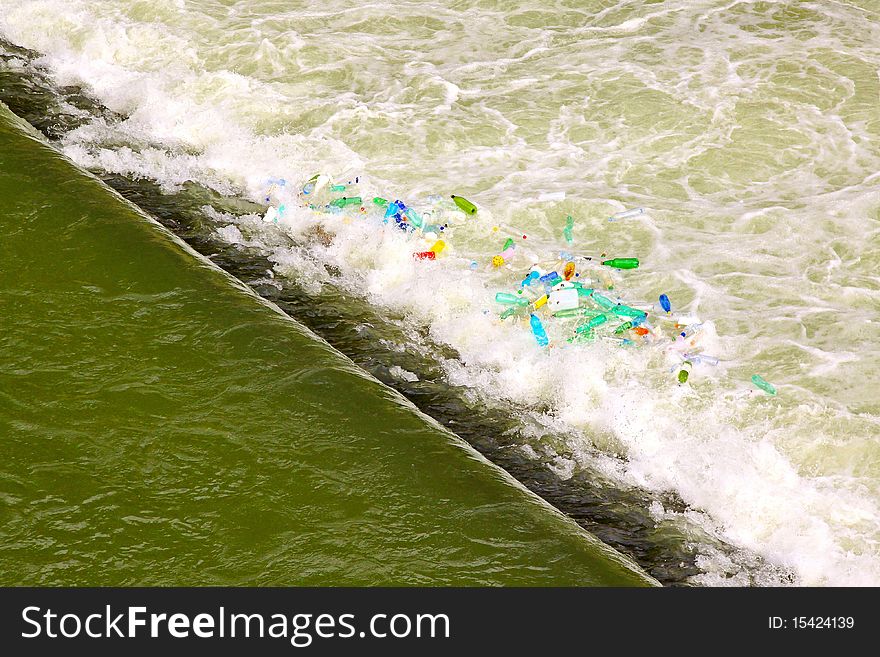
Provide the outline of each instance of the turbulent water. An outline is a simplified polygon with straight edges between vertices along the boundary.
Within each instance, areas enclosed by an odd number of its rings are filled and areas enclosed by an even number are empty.
[[[75,163],[105,175],[154,181],[171,194],[195,183],[226,196],[266,204],[269,179],[283,177],[294,190],[319,171],[345,183],[357,176],[365,192],[425,207],[431,194],[466,196],[480,207],[476,217],[454,221],[444,236],[450,251],[431,263],[411,258],[432,243],[419,233],[310,211],[285,191],[268,195],[288,208],[278,224],[263,222],[260,212],[203,212],[207,233],[271,262],[266,285],[295,285],[320,305],[331,290],[365,303],[397,329],[393,336],[375,330],[375,339],[413,355],[411,369],[393,368],[391,375],[410,383],[437,367],[448,386],[463,391],[475,414],[509,417],[521,441],[511,447],[565,481],[591,472],[621,491],[639,490],[659,535],[675,534],[694,548],[695,584],[880,585],[880,275],[880,45],[880,2],[857,2],[524,2],[340,3],[153,1],[0,0],[0,37],[43,54],[38,60],[8,57],[6,67],[26,77],[30,66],[45,67],[58,87],[81,86],[107,111],[66,110],[79,119],[58,133],[61,148]],[[678,311],[704,320],[701,350],[722,359],[718,366],[696,365],[688,385],[679,387],[664,348],[622,348],[607,341],[570,347],[557,324],[549,325],[552,349],[539,350],[524,321],[499,321],[493,293],[512,288],[535,261],[553,262],[560,250],[640,257],[641,268],[616,276],[628,299],[651,303],[666,292]],[[516,256],[502,268],[488,264],[508,236],[517,239]],[[778,396],[765,396],[750,383],[755,372],[775,384]],[[638,205],[646,214],[610,223],[609,214]],[[561,237],[567,214],[576,218],[571,248]]]

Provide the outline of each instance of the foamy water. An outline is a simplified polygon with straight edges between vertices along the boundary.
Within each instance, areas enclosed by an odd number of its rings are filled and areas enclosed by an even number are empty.
[[[256,245],[271,255],[278,273],[315,287],[330,283],[325,263],[342,273],[334,282],[403,320],[461,355],[445,363],[449,383],[467,386],[482,404],[510,409],[535,431],[568,434],[567,451],[626,485],[677,492],[693,510],[681,516],[654,505],[657,522],[682,523],[756,553],[805,584],[880,585],[880,383],[880,191],[880,8],[871,2],[774,4],[741,2],[587,3],[462,3],[322,4],[321,8],[255,0],[223,6],[213,2],[0,2],[0,32],[11,41],[40,51],[60,84],[84,84],[124,121],[95,120],[65,137],[66,154],[85,167],[154,179],[171,189],[189,180],[263,203],[269,178],[282,176],[290,183],[270,198],[288,208],[278,225],[251,218],[214,217],[225,239]],[[706,321],[700,349],[722,359],[720,366],[696,365],[689,386],[679,386],[670,371],[676,356],[663,349],[623,349],[606,341],[574,346],[564,343],[571,326],[547,321],[552,349],[540,350],[524,322],[499,321],[493,293],[511,289],[534,262],[552,262],[560,250],[640,257],[641,268],[617,276],[617,289],[627,300],[651,303],[666,292],[677,311]],[[433,239],[364,220],[315,213],[298,205],[295,189],[319,171],[344,182],[359,175],[364,195],[400,198],[416,208],[430,207],[429,194],[461,194],[480,206],[476,218],[446,209],[448,253],[434,262],[413,260]],[[741,583],[747,574],[707,549],[700,584]],[[516,256],[500,270],[487,264],[508,236],[517,239]],[[778,387],[778,397],[765,397],[748,379],[758,372]],[[608,215],[635,205],[648,209],[638,217],[609,223]],[[576,218],[573,247],[561,238],[567,214]],[[563,477],[578,463],[559,462]]]

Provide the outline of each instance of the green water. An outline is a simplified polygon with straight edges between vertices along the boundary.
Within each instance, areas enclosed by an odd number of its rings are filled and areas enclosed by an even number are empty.
[[[173,584],[374,585],[636,585],[650,583],[621,557],[549,507],[330,348],[186,248],[95,180],[30,135],[0,106],[0,459],[0,585],[169,585]]]

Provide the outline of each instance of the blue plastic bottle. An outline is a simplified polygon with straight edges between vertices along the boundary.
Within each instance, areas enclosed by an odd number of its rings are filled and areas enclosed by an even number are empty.
[[[530,323],[532,331],[539,346],[544,347],[548,345],[549,341],[541,321],[539,317],[533,313],[530,316]]]

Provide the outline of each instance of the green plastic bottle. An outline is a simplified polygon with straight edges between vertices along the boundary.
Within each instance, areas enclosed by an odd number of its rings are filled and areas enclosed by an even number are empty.
[[[362,201],[361,197],[344,197],[331,201],[329,205],[341,208],[343,208],[349,205],[359,205]]]
[[[621,334],[630,329],[634,327],[633,321],[627,321],[620,325],[614,329],[613,333],[617,335]]]
[[[386,199],[379,197],[373,197],[372,202],[378,206],[382,206],[383,207],[388,205],[389,201]]]
[[[594,309],[590,308],[573,308],[557,311],[559,312],[554,313],[553,317],[558,318],[568,318],[586,316],[593,316],[596,314]]]
[[[772,396],[777,394],[776,388],[771,384],[764,379],[759,374],[754,374],[751,378],[752,382],[758,387],[763,390],[768,394]]]
[[[451,197],[457,206],[463,211],[467,214],[474,215],[477,211],[477,207],[472,203],[466,199],[462,197],[455,195],[451,195]]]
[[[502,292],[498,292],[495,296],[495,301],[504,305],[513,304],[519,306],[527,306],[531,303],[529,299],[518,295]]]
[[[563,234],[565,239],[568,244],[573,244],[573,237],[572,232],[574,224],[574,220],[572,216],[568,214],[566,221],[566,226],[563,230]]]
[[[517,305],[512,305],[501,313],[500,317],[502,320],[512,316],[516,314],[520,310],[521,306]]]
[[[510,247],[514,246],[514,241],[512,238],[508,238],[505,242],[503,246],[502,251],[507,251]]]
[[[687,382],[689,377],[690,372],[692,368],[692,364],[690,360],[685,360],[678,372],[677,377],[679,384],[683,384]]]
[[[623,304],[617,304],[610,309],[613,313],[619,316],[626,317],[638,318],[647,317],[647,312],[627,306]]]
[[[606,310],[610,310],[614,308],[617,304],[608,298],[603,295],[594,292],[591,297],[599,306]]]
[[[608,317],[604,314],[599,314],[575,329],[575,333],[584,333],[592,330],[608,321]]]
[[[634,269],[639,267],[639,260],[636,258],[613,258],[615,259],[606,260],[602,262],[603,265],[619,269]]]

